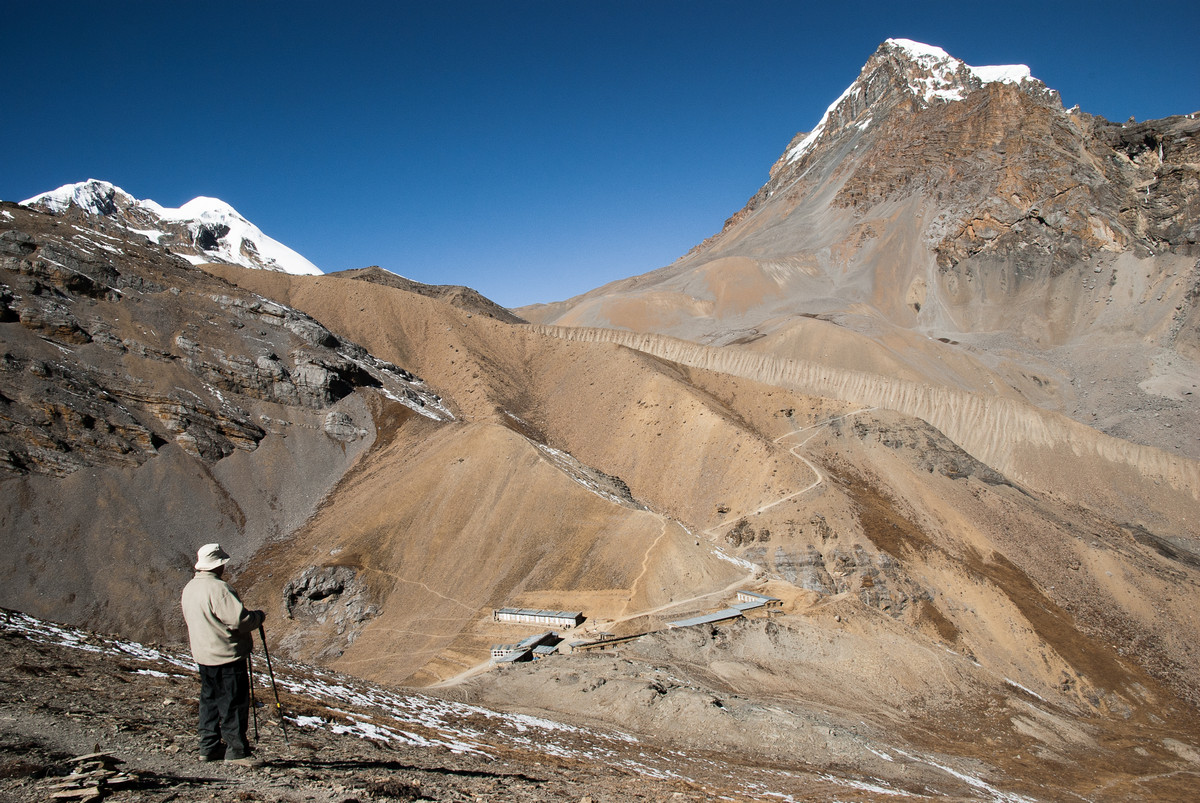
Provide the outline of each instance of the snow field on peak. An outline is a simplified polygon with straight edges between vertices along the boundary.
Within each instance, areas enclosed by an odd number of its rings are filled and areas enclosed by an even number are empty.
[[[93,214],[104,214],[102,200],[109,196],[126,197],[131,203],[136,203],[136,199],[122,189],[108,182],[89,178],[87,181],[64,185],[54,190],[33,197],[20,202],[22,206],[41,204],[56,214],[63,212],[73,204]]]
[[[1025,65],[994,65],[974,67],[950,55],[941,48],[905,39],[888,39],[885,43],[905,52],[920,66],[930,72],[931,76],[915,85],[910,84],[910,89],[927,102],[931,100],[959,100],[965,97],[965,90],[956,78],[958,71],[965,70],[984,84],[1000,82],[1018,84],[1032,79],[1030,68]],[[923,92],[919,85],[924,84]]]
[[[163,219],[174,222],[186,222],[194,220],[200,220],[206,222],[226,222],[231,217],[242,218],[233,207],[220,199],[204,196],[199,196],[177,208],[167,208],[150,199],[140,202],[143,207],[149,209]]]
[[[164,207],[152,200],[140,201],[139,205],[165,222],[186,223],[194,238],[203,224],[227,225],[229,232],[218,239],[218,248],[204,250],[212,254],[227,262],[253,268],[267,267],[298,275],[323,275],[322,271],[298,253],[263,233],[258,227],[251,223],[226,202],[211,197],[199,196],[177,208]],[[245,251],[258,254],[259,260],[247,255]]]
[[[89,179],[84,182],[69,184],[22,201],[23,206],[41,205],[57,215],[64,212],[73,204],[91,214],[103,215],[109,213],[109,199],[121,199],[127,206],[138,208],[155,220],[165,223],[186,225],[194,245],[203,226],[227,226],[229,232],[218,238],[216,248],[201,248],[203,255],[181,255],[194,265],[212,261],[220,261],[257,269],[271,269],[298,275],[322,275],[323,271],[297,252],[265,234],[227,203],[219,199],[203,196],[197,197],[177,208],[165,207],[152,200],[139,200],[119,187],[105,181]],[[157,243],[166,234],[156,228],[146,229],[129,229]]]
[[[903,38],[888,38],[885,43],[903,49],[916,58],[929,58],[941,61],[953,59],[946,51],[939,47]]]
[[[983,83],[1009,83],[1018,84],[1028,80],[1034,80],[1027,65],[998,65],[975,67],[967,65],[968,69],[972,71]]]
[[[861,91],[857,81],[845,89],[841,95],[830,104],[818,123],[804,139],[790,149],[787,155],[787,161],[794,161],[811,149],[825,129],[826,124],[830,116],[842,102],[853,94]]]

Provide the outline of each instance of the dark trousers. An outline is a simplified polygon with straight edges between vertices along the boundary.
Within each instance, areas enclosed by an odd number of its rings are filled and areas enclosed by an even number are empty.
[[[218,754],[222,739],[226,747],[225,758],[230,759],[245,757],[251,752],[246,738],[249,712],[249,681],[247,660],[243,658],[227,664],[216,666],[198,665],[201,681],[201,689],[199,701],[199,747],[202,754],[213,756]]]

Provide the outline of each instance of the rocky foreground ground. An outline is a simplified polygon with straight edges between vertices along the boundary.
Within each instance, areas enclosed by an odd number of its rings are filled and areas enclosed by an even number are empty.
[[[256,661],[260,768],[251,770],[196,760],[193,731],[198,683],[186,655],[42,623],[14,612],[0,617],[0,737],[0,800],[277,801],[574,801],[839,800],[930,799],[857,780],[773,767],[736,767],[715,756],[682,755],[625,734],[582,729],[545,720],[379,688],[296,665],[275,663],[286,723],[287,741],[277,721],[264,662]],[[104,786],[91,786],[71,773],[103,764],[112,770],[92,769],[91,783],[107,775]],[[79,757],[95,754],[103,758],[80,762]]]

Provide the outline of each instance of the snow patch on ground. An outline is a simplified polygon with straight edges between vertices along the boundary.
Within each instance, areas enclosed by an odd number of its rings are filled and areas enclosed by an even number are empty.
[[[152,242],[158,244],[161,237],[166,236],[166,233],[160,230],[154,229],[149,229],[143,230],[130,228],[130,232],[144,236]]]
[[[846,779],[828,775],[820,776],[825,780],[836,785],[849,787],[857,790],[890,796],[895,796],[910,797],[908,793],[888,787],[856,780]]]
[[[328,723],[323,717],[300,715],[295,717],[287,717],[288,721],[293,722],[297,727],[314,728],[322,728]]]
[[[920,762],[936,768],[981,791],[988,795],[990,800],[1000,803],[1037,803],[1032,799],[1016,793],[1010,793],[997,789],[981,779],[958,771],[928,758],[921,758],[902,751],[896,751],[901,755],[913,761]]]
[[[322,709],[322,715],[286,716],[286,720],[298,728],[317,728],[370,741],[446,749],[454,753],[496,758],[514,750],[547,757],[610,767],[616,771],[659,780],[674,780],[703,789],[703,777],[719,774],[756,799],[793,800],[808,799],[801,791],[813,778],[857,792],[888,796],[906,796],[877,778],[846,778],[826,772],[810,774],[726,764],[676,751],[630,748],[639,741],[628,734],[565,724],[544,717],[500,712],[412,692],[388,689],[326,671],[275,659],[274,678],[280,688]],[[196,678],[196,665],[187,653],[94,634],[8,611],[0,612],[0,629],[21,634],[32,641],[155,663],[157,668],[134,668],[130,672],[150,676]],[[980,791],[983,798],[1001,803],[1031,803],[1028,798],[996,789],[987,782],[928,758],[892,749],[906,759],[936,768]],[[166,666],[185,671],[172,676]],[[893,760],[873,749],[874,754]]]
[[[113,254],[120,255],[124,253],[122,250],[106,243],[101,243],[80,234],[75,234],[72,239],[84,242]],[[79,246],[83,251],[88,249]]]
[[[1045,698],[1026,687],[1008,678],[1005,678],[1005,683],[1028,694],[1037,699],[1045,702]]]
[[[743,559],[732,556],[719,549],[713,549],[713,556],[740,567],[748,571],[754,571],[762,568],[757,565]]]
[[[611,492],[594,478],[592,470],[567,453],[537,442],[531,441],[536,448],[554,465],[573,480],[595,495],[617,504],[629,504],[629,500],[621,497]]]

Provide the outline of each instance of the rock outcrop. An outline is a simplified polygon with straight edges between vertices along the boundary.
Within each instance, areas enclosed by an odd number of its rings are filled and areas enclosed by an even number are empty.
[[[319,660],[327,661],[337,658],[358,638],[365,623],[379,615],[379,607],[372,603],[369,588],[354,568],[346,566],[311,566],[283,587],[283,607],[288,618],[302,620],[304,627],[294,631],[284,646],[293,651],[300,649],[304,641],[315,641],[319,634],[327,634],[325,644],[317,654]]]
[[[428,297],[440,299],[473,314],[479,314],[508,323],[525,323],[523,319],[487,298],[472,288],[455,285],[429,285],[411,280],[376,266],[361,269],[342,271],[341,276],[375,284],[401,289]]]
[[[249,409],[251,400],[323,411],[359,388],[374,388],[439,419],[447,416],[438,399],[411,374],[337,337],[310,317],[279,304],[241,292],[192,268],[189,264],[105,218],[71,207],[54,217],[6,203],[0,226],[0,300],[6,332],[0,370],[6,378],[0,401],[0,471],[64,475],[91,465],[141,465],[169,441],[205,461],[220,460],[238,450],[254,450],[268,431]],[[331,432],[331,437],[345,437],[345,427]]]

